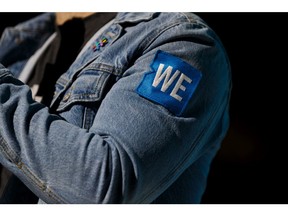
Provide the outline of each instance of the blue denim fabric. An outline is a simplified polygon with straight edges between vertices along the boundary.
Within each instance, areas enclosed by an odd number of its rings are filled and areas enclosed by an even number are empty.
[[[13,27],[6,28],[1,37],[0,42],[0,62],[11,70],[12,73],[17,77],[18,77],[21,71],[27,62],[30,57],[48,38],[55,30],[54,22],[55,18],[53,14],[44,14],[33,19]]]
[[[228,108],[230,92],[230,65],[224,49],[216,34],[196,15],[188,13],[120,13],[109,27],[99,36],[99,40],[104,37],[108,39],[108,43],[96,50],[89,48],[78,57],[65,74],[60,77],[55,87],[55,94],[50,108],[32,100],[29,87],[17,80],[8,70],[0,66],[0,162],[23,181],[38,197],[47,203],[199,203],[205,188],[211,162],[219,148],[228,128]],[[150,65],[159,50],[181,59],[202,73],[202,78],[181,116],[176,116],[157,102],[153,102],[139,95],[136,90],[146,73],[151,71]],[[52,32],[51,22],[42,21],[53,20],[54,14],[46,14],[29,22],[29,26],[33,29],[25,47],[32,41],[37,41],[36,51]],[[0,46],[0,63],[5,57],[4,53],[9,53],[17,59],[18,53],[12,50],[14,45],[2,44]],[[26,42],[26,33],[20,31],[21,38]],[[41,32],[36,31],[40,25]],[[42,33],[47,28],[47,34]]]

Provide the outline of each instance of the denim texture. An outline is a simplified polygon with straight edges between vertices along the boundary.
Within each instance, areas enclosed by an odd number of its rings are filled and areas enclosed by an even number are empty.
[[[65,73],[56,82],[54,98],[49,108],[32,100],[30,88],[15,78],[23,66],[19,66],[19,62],[27,60],[45,41],[54,32],[54,14],[46,14],[7,30],[0,42],[0,62],[6,67],[0,66],[0,163],[22,180],[40,199],[47,203],[199,203],[204,192],[211,162],[215,156],[227,131],[229,123],[228,110],[231,84],[229,60],[218,37],[198,16],[190,13],[119,13],[110,26],[104,30],[98,39],[106,38],[109,42],[95,50],[90,47],[79,56]],[[146,73],[152,70],[150,66],[157,51],[160,50],[180,58],[202,73],[202,78],[193,95],[181,116],[176,116],[164,107],[137,94],[136,90]],[[21,43],[25,52],[21,52],[22,48],[15,44],[15,37],[21,38]]]

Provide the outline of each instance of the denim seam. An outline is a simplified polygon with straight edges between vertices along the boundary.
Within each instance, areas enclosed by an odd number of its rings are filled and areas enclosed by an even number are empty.
[[[36,184],[41,191],[45,192],[48,196],[56,201],[56,202],[61,203],[65,203],[62,199],[55,194],[51,189],[36,176],[24,163],[20,162],[17,166],[32,182]]]
[[[85,94],[85,93],[80,94],[76,95],[72,95],[72,96],[68,103],[66,102],[58,107],[57,110],[60,111],[64,109],[75,102],[91,102],[92,99],[93,101],[99,99],[100,95],[103,91],[106,85],[105,84],[108,79],[109,79],[109,75],[107,75],[106,75],[107,73],[103,73],[99,75],[99,77],[94,85],[94,86],[98,86],[98,88],[95,88],[94,93]],[[67,92],[71,86],[66,85],[63,89],[67,89],[62,93]],[[63,94],[66,95],[66,94],[67,93]],[[100,86],[99,84],[100,82]],[[73,86],[73,83],[72,84]],[[101,85],[102,84],[104,85]]]
[[[158,32],[155,37],[151,38],[144,38],[147,40],[143,40],[139,47],[141,47],[144,43],[144,50],[148,50],[146,49],[160,36],[167,31],[174,27],[187,24],[187,23],[191,24],[195,24],[199,25],[199,23],[195,22],[193,22],[186,17],[186,15],[183,15],[177,19],[177,21],[166,26],[163,26],[163,29]],[[183,23],[183,17],[184,16],[185,17],[186,21],[186,22]],[[158,27],[157,30],[159,29]]]
[[[17,162],[19,158],[17,154],[10,148],[9,148],[7,143],[5,139],[0,135],[0,144],[1,152],[6,155],[6,158],[12,163],[16,164],[19,162]]]
[[[79,71],[73,75],[74,76],[68,80],[65,78],[61,77],[59,78],[60,82],[58,80],[56,84],[60,85],[62,88],[53,99],[50,106],[50,108],[52,104],[54,107],[55,102],[60,100],[60,102],[62,101],[61,96],[62,94],[64,98],[64,96],[67,91],[73,84],[77,78],[77,74],[78,76],[79,74],[80,73],[84,71]],[[103,74],[108,74],[107,78],[110,76],[108,75],[113,75],[120,76],[113,72],[115,70],[104,69],[106,68],[100,67],[97,70],[97,68],[88,66],[88,67],[84,69],[94,69],[92,70],[103,72],[99,76],[97,83],[98,84],[100,79],[105,75]],[[104,86],[101,86],[101,87],[98,92],[103,90]],[[121,71],[121,69],[116,68],[116,71]],[[98,94],[97,97],[94,98],[94,100],[100,97],[99,96]],[[111,67],[111,69],[115,68],[116,67]],[[73,101],[73,102],[77,101],[77,99]],[[90,99],[86,100],[88,101],[92,100]],[[73,77],[76,77],[75,80]],[[59,110],[59,107],[56,109]],[[103,65],[102,63],[100,66]],[[71,102],[68,103],[71,104]],[[108,66],[110,65],[105,65]]]
[[[88,120],[89,116],[88,118],[89,114],[87,113],[89,113],[88,109],[90,108],[86,107],[84,109],[83,117],[82,128],[87,129],[89,129],[90,125],[90,120]]]
[[[148,47],[161,35],[170,29],[178,25],[182,24],[181,22],[177,22],[175,23],[174,23],[164,27],[163,29],[158,32],[157,33],[154,37],[150,38],[144,38],[147,40],[143,40],[139,47],[142,47],[144,45],[143,51],[144,50],[148,50]]]
[[[59,203],[66,203],[61,199],[49,188],[43,183],[42,182],[28,167],[22,162],[19,160],[18,162],[19,157],[8,145],[5,139],[1,136],[0,137],[0,149],[1,151],[6,157],[10,162],[17,166],[17,168],[23,172],[31,181],[30,183],[34,183],[41,191],[46,192],[47,195],[54,200]]]
[[[121,74],[122,74],[122,67],[118,67],[112,66],[108,64],[102,63],[93,63],[92,61],[92,63],[88,65],[88,66],[83,69],[83,73],[84,72],[87,70],[93,69],[92,70],[104,72],[118,76]]]

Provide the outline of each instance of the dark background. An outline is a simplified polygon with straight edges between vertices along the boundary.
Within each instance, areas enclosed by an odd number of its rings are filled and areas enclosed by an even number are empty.
[[[287,29],[288,13],[200,13],[199,15],[213,28],[221,39],[227,51],[231,62],[233,87],[230,107],[231,125],[223,145],[212,166],[207,188],[203,199],[203,203],[240,203],[249,204],[288,203],[287,159],[287,115],[284,103],[287,99],[287,82],[286,75],[288,71],[286,67],[288,60],[288,38]]]
[[[277,204],[288,203],[288,178],[286,173],[288,160],[286,155],[287,145],[287,116],[284,104],[287,100],[286,91],[287,82],[286,75],[288,71],[286,67],[288,62],[288,38],[287,29],[288,13],[196,13],[201,17],[211,26],[221,39],[226,49],[231,62],[233,87],[230,107],[231,125],[222,147],[212,165],[207,187],[202,203],[225,204]],[[37,13],[0,13],[0,35],[5,26],[12,26],[23,20],[33,17]]]

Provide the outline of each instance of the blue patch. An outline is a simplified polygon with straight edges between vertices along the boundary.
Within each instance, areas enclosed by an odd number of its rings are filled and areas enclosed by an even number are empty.
[[[166,108],[171,112],[177,116],[181,116],[193,94],[203,74],[187,63],[180,59],[170,54],[166,53],[162,51],[158,51],[155,56],[151,66],[152,71],[148,72],[144,75],[143,79],[137,89],[137,93],[145,98],[160,104]]]

